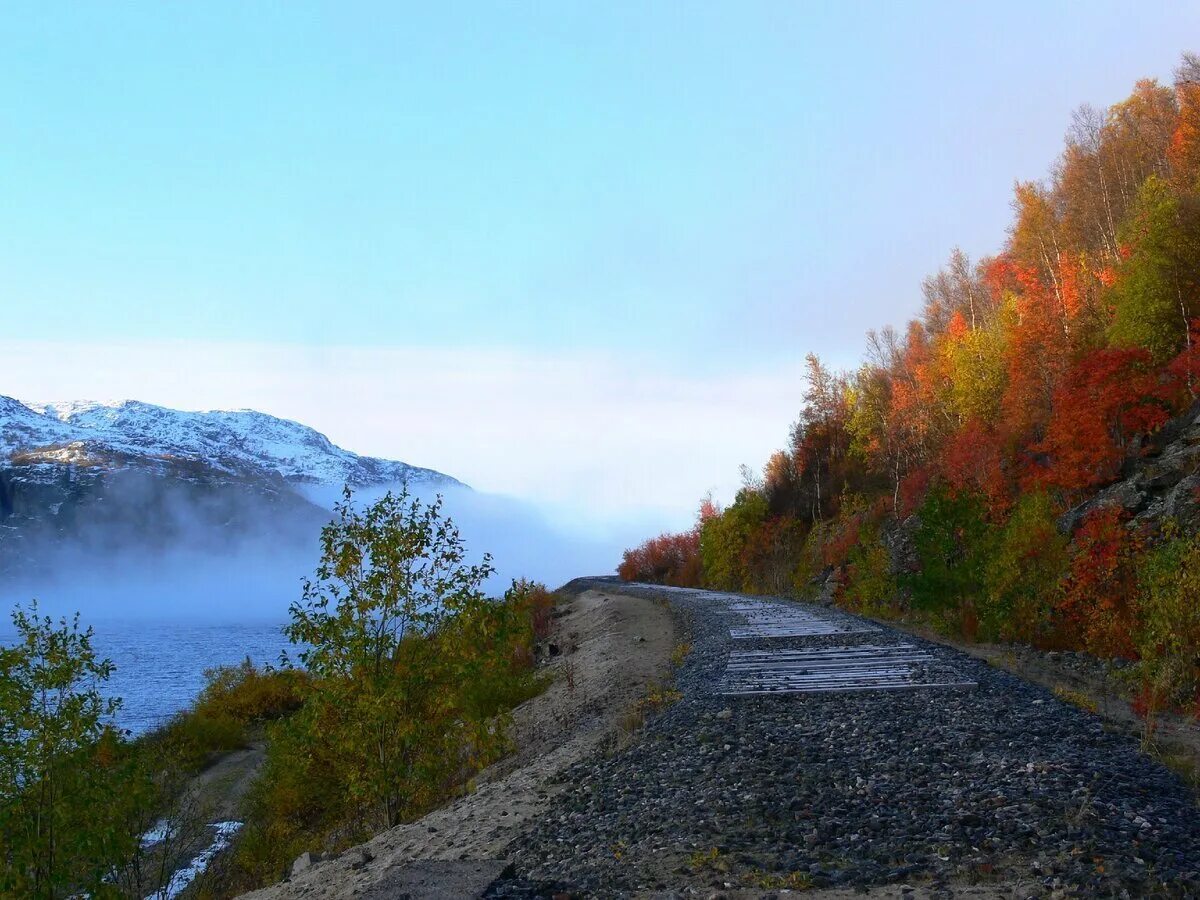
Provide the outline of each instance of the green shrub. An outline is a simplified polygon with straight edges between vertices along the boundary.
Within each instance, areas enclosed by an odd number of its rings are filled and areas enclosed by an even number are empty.
[[[921,571],[904,579],[910,590],[914,608],[932,614],[948,626],[955,626],[970,640],[976,636],[978,625],[977,607],[985,589],[985,575],[993,542],[992,529],[986,521],[984,504],[977,496],[964,492],[952,494],[942,487],[930,492],[918,513],[921,525],[914,537]]]
[[[299,709],[310,686],[309,676],[302,670],[259,669],[248,659],[239,665],[212,669],[205,672],[207,682],[193,706],[177,714],[162,728],[144,738],[142,742],[186,771],[195,773],[211,762],[214,757],[246,746],[263,724],[288,715]]]
[[[295,711],[301,706],[309,686],[309,677],[304,671],[295,669],[259,669],[247,658],[240,665],[210,669],[205,672],[207,683],[193,707],[198,714],[226,715],[240,723],[247,724],[270,721]]]
[[[761,527],[768,513],[767,502],[762,493],[751,488],[744,488],[738,492],[733,504],[701,525],[700,554],[706,587],[719,590],[736,591],[748,590],[752,587],[753,575],[748,565],[748,549],[754,535]]]
[[[77,614],[72,622],[39,616],[35,602],[27,611],[18,606],[11,615],[19,638],[13,646],[0,648],[0,836],[0,897],[64,897],[84,891],[97,898],[116,895],[116,888],[107,880],[110,873],[128,856],[136,839],[122,829],[121,822],[128,793],[122,790],[123,748],[118,735],[104,723],[117,709],[118,701],[103,699],[98,687],[111,676],[113,664],[96,656],[91,643],[92,629],[81,630]]]
[[[1154,706],[1189,707],[1200,715],[1200,535],[1174,536],[1141,558],[1139,568],[1139,605],[1140,619],[1135,638],[1140,658],[1140,669]]]
[[[1019,499],[1007,523],[1000,529],[985,565],[986,589],[980,594],[979,613],[981,637],[1037,642],[1050,628],[1059,583],[1068,569],[1067,539],[1057,531],[1055,511],[1050,498],[1044,493],[1027,494]]]
[[[891,572],[890,556],[881,536],[878,526],[869,523],[861,528],[858,540],[848,552],[846,567],[846,580],[843,592],[843,601],[850,609],[874,616],[889,616],[897,612],[898,582]]]

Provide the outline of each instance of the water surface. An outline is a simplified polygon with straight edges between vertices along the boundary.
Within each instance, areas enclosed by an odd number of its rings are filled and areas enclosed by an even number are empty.
[[[117,669],[103,689],[104,695],[123,698],[123,704],[117,716],[117,725],[136,736],[154,728],[191,704],[205,684],[204,670],[218,666],[236,664],[248,657],[257,664],[278,664],[281,651],[291,646],[281,632],[282,624],[227,624],[154,621],[99,620],[90,623],[95,631],[93,645],[99,657],[111,659]],[[10,645],[16,637],[10,622],[3,622],[0,626],[0,644]]]

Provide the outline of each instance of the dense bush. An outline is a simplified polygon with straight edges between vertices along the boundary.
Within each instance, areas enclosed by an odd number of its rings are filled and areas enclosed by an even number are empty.
[[[695,530],[678,534],[664,534],[648,540],[637,548],[626,550],[616,572],[622,580],[664,584],[675,586],[697,586],[700,582],[699,531]]]
[[[983,503],[977,495],[962,493],[956,495],[942,487],[930,493],[918,512],[921,525],[915,536],[915,543],[920,565],[918,572],[906,579],[913,606],[958,629],[965,636],[974,638],[978,629],[978,610],[986,589],[985,576],[990,556],[993,533],[984,516]]]
[[[753,589],[750,550],[753,537],[766,524],[768,511],[765,497],[755,489],[745,488],[738,493],[734,502],[720,514],[709,518],[700,528],[700,556],[705,583],[717,589],[739,591]]]
[[[1135,640],[1147,691],[1147,699],[1152,707],[1166,706],[1185,709],[1200,717],[1200,536],[1175,536],[1143,557],[1139,566],[1139,613]]]
[[[1069,571],[1062,585],[1062,594],[1057,608],[1058,628],[1064,645],[1104,656],[1136,657],[1134,637],[1137,625],[1139,598],[1137,568],[1144,549],[1144,540],[1140,534],[1130,529],[1121,510],[1111,507],[1103,507],[1088,514],[1076,534],[1070,550]]]
[[[998,527],[984,575],[986,589],[981,598],[979,613],[981,634],[989,639],[1020,640],[1037,644],[1053,643],[1053,616],[1059,585],[1067,567],[1067,540],[1058,530],[1053,502],[1045,493],[1037,492],[1020,497],[1007,523]]]
[[[889,552],[884,544],[877,524],[866,524],[861,529],[856,542],[847,555],[846,566],[846,580],[841,598],[842,604],[853,611],[873,616],[887,616],[899,611],[898,581],[891,571],[891,562]]]

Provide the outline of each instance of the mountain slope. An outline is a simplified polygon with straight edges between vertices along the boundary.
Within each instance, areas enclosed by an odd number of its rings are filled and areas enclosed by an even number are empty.
[[[322,434],[302,424],[250,410],[199,412],[186,412],[134,401],[115,403],[76,402],[40,405],[24,404],[12,398],[0,397],[0,462],[8,456],[15,464],[59,463],[150,466],[172,461],[199,464],[230,475],[278,475],[291,484],[346,484],[359,487],[406,480],[410,483],[460,485],[455,479],[433,470],[415,467],[402,462],[365,457],[337,447]]]
[[[402,462],[366,457],[341,448],[310,427],[254,411],[185,412],[134,401],[109,404],[87,402],[35,405],[0,396],[0,575],[50,573],[79,568],[79,554],[108,563],[125,555],[182,550],[225,555],[251,547],[267,557],[311,542],[330,514],[311,500],[307,487],[316,486],[367,488],[404,482],[414,488],[440,490],[466,487],[448,475]]]

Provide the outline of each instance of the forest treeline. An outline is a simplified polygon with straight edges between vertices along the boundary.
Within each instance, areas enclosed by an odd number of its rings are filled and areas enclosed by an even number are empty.
[[[1141,705],[1200,708],[1200,539],[1176,522],[1134,523],[1119,506],[1102,506],[1065,526],[1063,516],[1119,477],[1166,423],[1194,406],[1200,383],[1200,57],[1185,53],[1172,85],[1139,80],[1129,97],[1103,111],[1084,106],[1074,114],[1061,155],[1044,181],[1015,184],[1012,223],[1000,253],[974,263],[956,249],[943,269],[924,280],[921,314],[904,328],[869,331],[864,362],[853,372],[834,372],[809,354],[803,407],[788,441],[724,510],[705,500],[693,531],[657,537],[626,553],[618,572],[625,579],[777,594],[805,593],[827,583],[846,608],[881,616],[918,616],[969,638],[1010,640],[1140,660]]]

